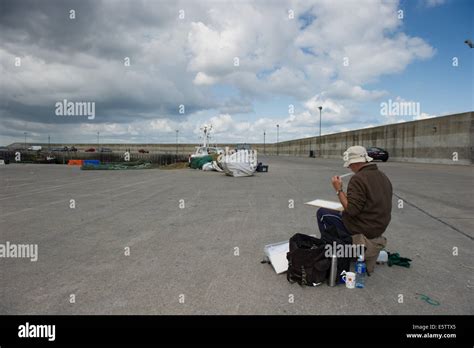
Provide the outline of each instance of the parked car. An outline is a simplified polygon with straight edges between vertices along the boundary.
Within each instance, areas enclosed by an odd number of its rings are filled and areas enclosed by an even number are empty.
[[[54,152],[59,152],[63,151],[63,148],[53,148],[49,151]]]
[[[78,151],[77,148],[76,149],[73,145],[70,149],[69,147],[69,151],[73,152],[77,152]]]
[[[109,152],[114,152],[109,148],[100,148],[100,152],[102,153]]]
[[[9,158],[8,158],[5,156],[0,156],[0,160],[2,160],[4,164],[10,164],[10,162]]]
[[[86,152],[94,152],[97,150],[94,148],[89,148],[84,151]]]
[[[375,147],[368,147],[367,150],[368,155],[374,159],[375,160],[380,160],[384,162],[385,162],[388,160],[389,156],[388,152],[381,148]]]
[[[3,160],[5,164],[9,164],[10,163],[10,159],[9,150],[7,147],[1,147],[0,150],[0,160]]]
[[[34,146],[31,146],[27,149],[30,151],[40,151],[42,148],[42,146],[32,145]]]
[[[141,153],[149,153],[149,151],[144,149],[139,149],[138,152]]]

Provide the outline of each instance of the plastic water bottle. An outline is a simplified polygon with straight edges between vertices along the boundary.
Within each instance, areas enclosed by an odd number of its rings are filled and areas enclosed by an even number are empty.
[[[357,262],[356,263],[355,267],[356,279],[356,287],[359,288],[364,288],[365,286],[366,266],[366,265],[364,261],[364,256],[360,255]]]

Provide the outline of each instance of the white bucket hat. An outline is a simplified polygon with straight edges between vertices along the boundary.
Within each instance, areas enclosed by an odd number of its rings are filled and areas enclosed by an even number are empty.
[[[362,163],[369,162],[373,160],[373,158],[369,157],[366,150],[363,146],[351,146],[345,151],[343,155],[344,163],[344,167],[348,167],[351,165],[349,164],[358,163]]]

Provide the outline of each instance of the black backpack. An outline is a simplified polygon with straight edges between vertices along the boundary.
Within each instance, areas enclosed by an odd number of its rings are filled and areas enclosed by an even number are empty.
[[[296,282],[300,285],[316,286],[322,283],[327,277],[330,266],[330,259],[325,257],[325,247],[326,243],[320,239],[306,235],[297,233],[289,239],[289,251],[287,254],[288,264],[287,279],[291,284]]]

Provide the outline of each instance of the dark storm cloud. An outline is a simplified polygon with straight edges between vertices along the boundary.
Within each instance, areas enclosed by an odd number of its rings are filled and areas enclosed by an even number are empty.
[[[49,124],[53,123],[104,122],[124,123],[147,119],[183,116],[178,113],[179,104],[185,105],[187,115],[197,111],[217,106],[206,92],[206,88],[197,88],[192,82],[194,74],[186,70],[185,43],[188,35],[185,30],[176,30],[178,9],[177,4],[152,1],[62,1],[56,0],[40,1],[22,0],[18,1],[9,0],[1,2],[0,21],[1,42],[0,47],[0,67],[3,75],[0,87],[0,118]],[[55,103],[64,99],[71,101],[88,101],[96,103],[96,118],[92,120],[76,117],[56,117],[55,112]],[[131,67],[124,67],[124,57],[130,57]],[[22,58],[21,67],[14,66],[16,56]],[[69,19],[70,9],[75,11],[75,19]]]
[[[2,13],[0,13],[0,27],[4,44],[14,43],[29,49],[31,45],[54,51],[66,51],[72,54],[84,51],[104,58],[115,57],[117,53],[123,53],[140,50],[140,41],[123,41],[126,34],[141,28],[149,30],[169,25],[175,18],[171,8],[163,7],[158,7],[156,2],[148,2],[134,1],[125,2],[121,1],[109,1],[105,2],[86,0],[51,0],[43,1],[21,0],[8,0],[2,2]],[[75,11],[75,20],[69,19],[71,9]]]

